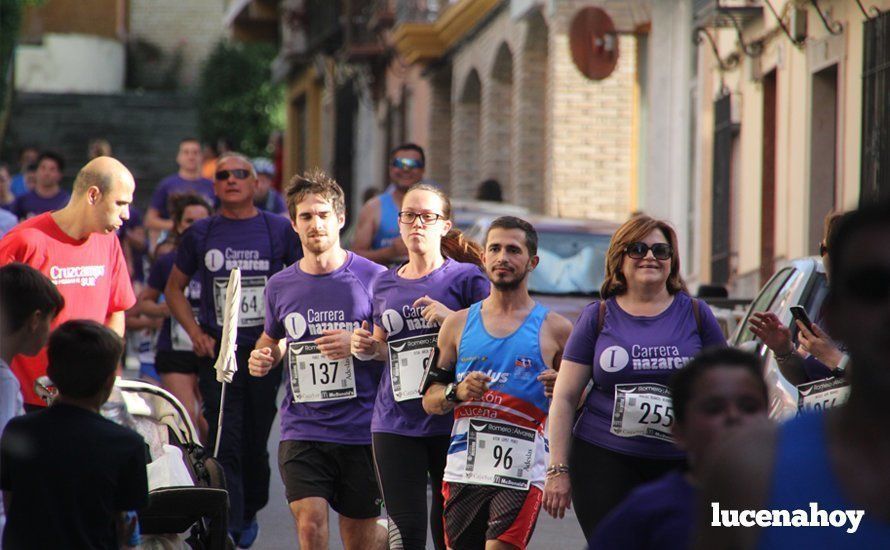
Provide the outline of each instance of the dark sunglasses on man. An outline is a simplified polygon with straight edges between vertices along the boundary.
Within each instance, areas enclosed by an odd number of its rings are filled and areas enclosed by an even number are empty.
[[[392,162],[392,166],[399,169],[406,170],[416,169],[420,169],[424,167],[424,163],[422,160],[410,158],[400,157],[395,157]]]
[[[233,169],[231,170],[222,170],[216,171],[215,175],[215,179],[219,181],[223,181],[228,180],[230,176],[234,176],[237,179],[245,179],[250,175],[250,171],[245,169]]]
[[[656,243],[650,246],[642,242],[635,242],[628,244],[625,248],[625,252],[627,256],[633,259],[644,259],[650,250],[656,260],[667,260],[671,258],[672,254],[672,248],[670,244],[664,243]]]

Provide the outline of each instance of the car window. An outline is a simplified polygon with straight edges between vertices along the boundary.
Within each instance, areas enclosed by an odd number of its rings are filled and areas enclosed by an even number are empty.
[[[756,338],[750,329],[749,318],[752,312],[759,312],[768,311],[776,298],[794,273],[799,271],[791,267],[788,267],[781,270],[773,276],[752,303],[744,320],[741,326],[741,330],[735,340],[735,345],[750,341]]]
[[[605,259],[611,235],[552,231],[539,231],[538,254],[540,261],[536,270],[532,272],[529,281],[529,289],[533,292],[558,294],[580,293],[591,294],[600,290],[605,274]]]

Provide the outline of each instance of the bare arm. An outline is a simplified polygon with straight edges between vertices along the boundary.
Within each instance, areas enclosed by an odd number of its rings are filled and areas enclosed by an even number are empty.
[[[212,357],[215,350],[215,340],[204,332],[196,321],[190,304],[184,294],[184,290],[190,281],[190,277],[182,272],[178,267],[174,265],[167,282],[165,289],[165,297],[172,316],[177,320],[187,333],[192,341],[195,353],[200,356]]]
[[[126,322],[126,315],[125,311],[117,311],[117,312],[110,313],[106,319],[105,325],[121,337],[124,337]]]
[[[461,333],[466,320],[466,310],[462,310],[445,319],[439,331],[437,345],[439,349],[439,358],[436,367],[443,370],[454,371],[457,359],[457,353]],[[454,410],[455,404],[445,399],[444,390],[448,384],[433,383],[422,396],[422,404],[425,411],[429,414],[446,414]],[[459,330],[456,325],[460,326]]]
[[[398,237],[390,247],[378,249],[371,249],[373,237],[379,227],[380,207],[380,202],[378,198],[374,198],[365,203],[359,213],[356,230],[352,245],[352,251],[372,261],[385,265],[400,257],[407,255],[404,243]]]
[[[157,318],[165,318],[170,316],[170,311],[166,303],[161,304],[157,302],[162,293],[156,289],[146,286],[140,294],[138,304],[140,312],[148,317]]]
[[[146,228],[157,231],[169,231],[173,229],[173,224],[172,220],[162,218],[157,209],[150,207],[147,211],[144,220],[144,224]]]
[[[353,331],[350,343],[350,353],[360,360],[373,360],[384,361],[387,353],[386,344],[387,334],[381,327],[374,325],[372,334],[367,321],[362,321],[362,327]]]
[[[260,377],[264,376],[281,361],[284,355],[286,341],[273,338],[263,332],[257,341],[248,361],[249,371],[252,376]]]
[[[552,398],[555,384],[565,346],[573,326],[566,318],[554,312],[550,312],[544,322],[540,337],[542,356],[548,368],[536,378],[544,384],[546,397]]]

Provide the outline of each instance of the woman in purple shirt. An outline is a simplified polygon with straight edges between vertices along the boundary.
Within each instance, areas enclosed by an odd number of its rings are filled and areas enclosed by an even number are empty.
[[[424,549],[426,544],[426,488],[428,478],[432,484],[432,509],[428,519],[436,549],[444,549],[442,480],[453,419],[446,416],[428,416],[423,409],[419,392],[422,375],[436,343],[439,327],[447,315],[483,299],[489,294],[490,284],[481,267],[481,248],[475,243],[464,240],[460,232],[452,227],[450,201],[439,189],[425,184],[415,184],[405,195],[399,215],[399,231],[409,253],[409,262],[380,274],[372,284],[374,328],[373,334],[364,327],[355,331],[352,338],[352,352],[360,361],[374,358],[387,361],[377,394],[371,427],[374,458],[386,508],[389,515],[389,549]]]
[[[673,445],[671,430],[674,416],[667,383],[672,373],[686,365],[702,348],[727,345],[724,336],[708,306],[689,297],[681,273],[675,231],[665,222],[639,215],[626,222],[612,237],[606,260],[606,275],[601,291],[602,299],[587,306],[580,316],[567,343],[550,411],[551,463],[545,488],[544,507],[551,515],[562,517],[571,500],[585,536],[589,537],[598,522],[637,485],[657,478],[683,463],[683,453]],[[593,382],[576,422],[576,409],[586,385]]]

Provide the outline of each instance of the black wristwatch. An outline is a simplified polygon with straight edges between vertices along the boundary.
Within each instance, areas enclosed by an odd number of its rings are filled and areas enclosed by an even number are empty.
[[[449,383],[445,388],[444,394],[445,398],[449,402],[456,403],[460,402],[457,396],[457,383]]]

